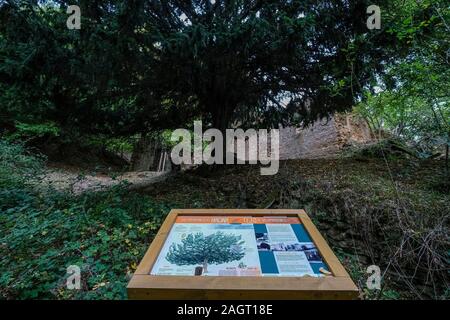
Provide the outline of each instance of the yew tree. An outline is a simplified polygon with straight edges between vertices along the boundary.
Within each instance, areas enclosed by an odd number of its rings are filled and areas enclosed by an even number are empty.
[[[372,3],[368,1],[329,0],[325,1],[295,0],[262,1],[256,0],[196,0],[190,1],[163,0],[159,1],[145,1],[143,6],[154,36],[154,45],[158,52],[159,61],[152,70],[152,76],[160,91],[174,107],[185,105],[187,110],[194,108],[203,121],[222,131],[231,125],[272,127],[280,124],[307,123],[335,112],[350,109],[364,87],[382,71],[382,63],[389,54],[392,43],[388,35],[382,30],[369,30],[366,23],[368,18],[367,9]],[[384,0],[377,4],[383,7]]]
[[[317,0],[97,0],[43,0],[37,1],[9,0],[0,3],[0,100],[3,106],[0,115],[7,122],[14,122],[20,114],[20,121],[54,121],[62,126],[79,128],[83,132],[117,135],[130,135],[191,125],[193,119],[202,119],[206,125],[222,130],[233,125],[275,127],[279,125],[302,124],[348,109],[361,97],[361,92],[373,85],[389,61],[400,55],[395,36],[385,31],[388,21],[382,20],[382,30],[369,30],[366,25],[368,8],[373,1]],[[68,5],[79,5],[81,9],[81,30],[68,30],[66,25]],[[379,0],[384,18],[386,12],[396,12],[391,6],[399,1]]]

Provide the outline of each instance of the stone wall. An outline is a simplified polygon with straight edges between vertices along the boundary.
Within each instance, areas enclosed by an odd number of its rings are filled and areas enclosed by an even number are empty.
[[[325,158],[335,155],[339,150],[338,135],[335,118],[332,118],[328,120],[322,120],[317,122],[305,129],[291,128],[293,127],[283,128],[280,131],[280,159],[294,159],[317,158]]]
[[[363,119],[352,115],[343,114],[339,114],[331,118],[318,121],[312,125],[304,129],[292,127],[280,128],[280,160],[297,159],[331,158],[334,157],[346,146],[358,144],[370,143],[373,139],[368,126]],[[246,144],[246,153],[257,150],[258,146]]]
[[[280,133],[280,159],[286,159],[328,158],[336,156],[344,147],[351,145],[368,143],[373,141],[369,128],[363,119],[352,115],[338,114],[330,119],[317,121],[317,122],[305,129],[289,128],[283,128]]]

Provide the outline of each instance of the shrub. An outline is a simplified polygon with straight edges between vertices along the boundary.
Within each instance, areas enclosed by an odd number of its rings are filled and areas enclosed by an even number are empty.
[[[399,182],[401,173],[408,177],[411,173],[403,165],[408,162],[404,161],[397,166],[392,165],[390,169],[397,175],[395,180],[381,170],[369,172],[363,165],[364,172],[360,172],[355,166],[351,172],[337,173],[331,183],[325,179],[309,180],[297,180],[303,182],[286,184],[285,192],[285,201],[279,207],[288,207],[295,201],[297,206],[305,207],[315,220],[336,251],[340,249],[358,261],[357,269],[348,262],[349,270],[361,269],[353,275],[363,291],[367,277],[365,267],[374,264],[380,266],[383,271],[383,284],[388,285],[375,298],[393,298],[389,293],[392,287],[403,291],[403,296],[416,299],[429,298],[437,299],[445,297],[449,282],[448,269],[449,210],[448,206],[449,196],[429,189],[424,182],[423,186]],[[349,160],[344,158],[341,163]],[[348,165],[342,168],[349,169]]]
[[[135,269],[168,211],[169,207],[163,204],[156,203],[149,197],[129,193],[123,184],[104,192],[88,193],[78,196],[49,189],[36,191],[28,181],[42,163],[39,159],[27,154],[21,146],[8,144],[3,141],[0,145],[1,149],[0,198],[0,299],[28,299],[32,298],[53,299],[126,299],[126,286],[129,276]],[[67,268],[71,265],[78,265],[82,272],[82,290],[70,290],[66,288]]]
[[[27,152],[22,144],[14,144],[0,139],[0,188],[12,188],[22,186],[40,173],[42,169],[44,158],[41,156],[32,155]]]

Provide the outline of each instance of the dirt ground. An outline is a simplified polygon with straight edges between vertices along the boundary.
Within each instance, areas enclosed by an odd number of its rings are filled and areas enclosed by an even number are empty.
[[[69,191],[78,194],[89,191],[97,191],[117,185],[121,183],[127,183],[133,186],[145,186],[164,180],[169,174],[162,172],[154,172],[150,171],[144,172],[127,172],[115,175],[113,174],[98,173],[92,172],[85,172],[73,166],[53,165],[48,167],[41,179],[40,184],[44,186],[51,186],[58,190],[65,191]]]

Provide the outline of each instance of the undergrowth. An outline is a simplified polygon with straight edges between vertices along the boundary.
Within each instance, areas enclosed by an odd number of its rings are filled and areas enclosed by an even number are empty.
[[[280,208],[305,209],[336,252],[341,252],[341,260],[359,287],[363,298],[368,299],[449,299],[449,237],[450,195],[442,186],[446,184],[445,161],[429,159],[419,159],[385,149],[381,152],[363,152],[356,156],[337,159],[297,160],[280,162],[280,172],[276,176],[261,177],[257,166],[241,166],[226,169],[207,175],[194,172],[183,174],[150,188],[145,192],[160,200],[173,201],[182,207],[264,208]],[[382,290],[367,290],[366,282],[369,275],[366,271],[370,265],[379,265],[382,275]],[[373,145],[372,150],[380,149]]]
[[[126,186],[121,185],[102,192],[86,193],[79,196],[50,189],[37,191],[33,187],[33,179],[39,179],[44,160],[28,154],[23,147],[0,141],[0,298],[7,299],[126,299],[126,284],[171,207],[270,208],[289,208],[306,209],[341,260],[360,289],[364,299],[449,298],[449,281],[448,277],[450,196],[442,186],[446,184],[441,162],[405,159],[389,156],[381,159],[374,155],[332,160],[289,161],[281,163],[279,175],[262,177],[257,166],[242,166],[227,168],[205,175],[194,172],[182,173],[138,193],[127,191]],[[82,290],[70,290],[66,289],[67,267],[78,264],[82,271]],[[378,265],[382,272],[382,290],[367,290],[367,267],[371,265]]]
[[[38,172],[42,164],[35,156],[27,154],[21,146],[1,142],[0,191],[0,299],[126,299],[126,284],[153,238],[169,209],[166,205],[154,202],[150,197],[131,193],[123,186],[118,186],[104,192],[88,193],[78,196],[50,189],[37,191],[28,183],[33,175]],[[66,289],[67,267],[77,265],[81,270],[81,290],[70,290]]]

